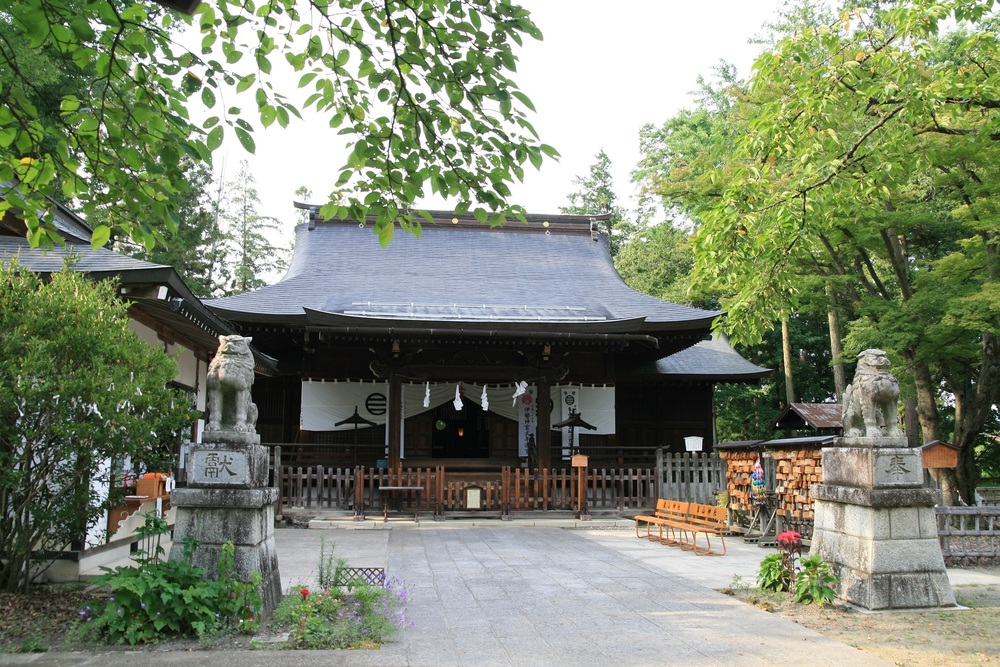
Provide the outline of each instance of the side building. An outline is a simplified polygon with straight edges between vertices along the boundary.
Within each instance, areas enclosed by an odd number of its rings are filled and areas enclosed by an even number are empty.
[[[14,262],[43,276],[60,271],[67,265],[95,280],[109,280],[115,283],[120,297],[127,302],[131,329],[150,346],[159,348],[175,360],[177,369],[172,385],[188,395],[197,412],[205,414],[208,365],[218,346],[218,336],[236,333],[233,327],[204,306],[201,300],[190,291],[173,267],[139,260],[104,249],[93,249],[90,244],[91,228],[65,206],[53,202],[54,224],[66,242],[51,248],[32,248],[25,239],[25,223],[10,209],[0,217],[0,263]],[[74,544],[68,545],[46,574],[49,579],[70,580],[128,556],[141,513],[157,508],[169,512],[169,486],[175,482],[157,479],[153,484],[139,479],[132,495],[126,497],[123,505],[111,509]],[[134,476],[153,471],[131,470],[128,461],[117,461],[106,464],[107,475],[89,481],[92,493],[107,499],[111,485],[133,485]],[[256,373],[264,375],[275,372],[274,362],[256,352]],[[199,442],[204,419],[192,423],[186,442]],[[178,454],[182,458],[183,443],[179,443]]]

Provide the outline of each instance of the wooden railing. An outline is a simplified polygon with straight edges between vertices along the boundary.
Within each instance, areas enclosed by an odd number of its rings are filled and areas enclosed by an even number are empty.
[[[475,509],[506,514],[517,511],[579,510],[579,469],[528,469],[505,467],[498,473],[450,472],[443,468],[406,468],[394,471],[359,467],[355,469],[284,465],[278,464],[276,485],[280,490],[281,507],[366,511],[381,511],[383,501],[379,489],[385,486],[418,486],[423,490],[402,499],[404,506],[437,514]],[[650,469],[585,469],[586,480],[587,508],[593,510],[622,510],[654,506],[657,498],[656,473]],[[474,508],[467,507],[471,487],[479,504]]]

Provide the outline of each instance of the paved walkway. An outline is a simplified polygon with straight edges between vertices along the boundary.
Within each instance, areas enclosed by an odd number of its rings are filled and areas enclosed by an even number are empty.
[[[413,522],[409,521],[314,522],[312,530],[279,529],[276,536],[283,586],[313,585],[317,572],[321,539],[353,567],[386,567],[388,575],[404,581],[411,594],[406,613],[413,623],[398,640],[377,651],[261,651],[201,653],[133,652],[39,654],[34,656],[0,656],[0,664],[129,666],[210,664],[222,667],[290,665],[478,666],[635,665],[876,665],[885,664],[857,650],[717,592],[737,575],[752,583],[761,557],[773,551],[728,539],[730,553],[723,557],[701,557],[636,538],[630,522],[555,520]],[[969,571],[949,571],[966,578],[965,583],[1000,581],[997,577]]]

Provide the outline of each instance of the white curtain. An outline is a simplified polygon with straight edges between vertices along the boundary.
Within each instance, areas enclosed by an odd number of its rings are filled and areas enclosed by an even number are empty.
[[[353,414],[356,406],[360,416],[379,425],[385,425],[389,413],[388,398],[388,382],[322,381],[305,379],[302,383],[302,390],[300,428],[307,431],[328,431],[351,430],[355,428],[353,424],[335,425]],[[359,429],[368,427],[362,424]]]
[[[302,383],[300,426],[303,430],[316,431],[353,430],[353,424],[335,425],[353,414],[356,406],[360,416],[379,425],[385,425],[389,411],[387,382],[325,381],[305,379]],[[556,385],[550,389],[551,405],[560,406],[563,387],[573,387],[576,391],[576,408],[585,422],[597,427],[593,434],[615,434],[615,392],[613,386]],[[423,407],[427,383],[405,383],[403,389],[404,417],[411,417],[435,408],[454,399],[457,382],[430,383],[429,407]],[[519,401],[512,405],[514,384],[485,386],[490,412],[518,422]],[[470,405],[479,406],[484,389],[483,385],[461,382],[461,394],[467,410]],[[549,423],[556,423],[563,419],[559,410],[554,410]]]

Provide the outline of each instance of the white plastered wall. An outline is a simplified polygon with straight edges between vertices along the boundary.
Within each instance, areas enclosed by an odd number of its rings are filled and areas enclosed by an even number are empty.
[[[207,364],[197,359],[193,351],[179,344],[165,344],[154,330],[134,320],[130,320],[130,328],[144,341],[152,347],[164,350],[177,363],[177,372],[174,378],[176,382],[195,391],[197,410],[204,410],[206,402],[206,382]],[[110,482],[110,462],[105,461],[101,466],[102,473],[91,481],[91,493],[102,499],[108,497]],[[106,531],[108,516],[105,511],[96,524],[88,528],[86,542],[88,547],[100,545],[106,541]]]

